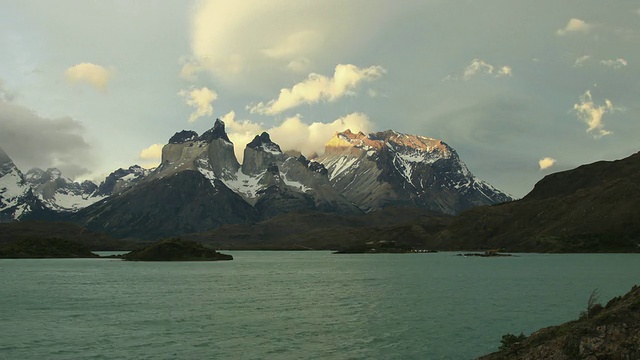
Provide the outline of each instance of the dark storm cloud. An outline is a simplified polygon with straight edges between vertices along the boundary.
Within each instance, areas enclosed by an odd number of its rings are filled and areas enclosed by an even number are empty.
[[[83,138],[84,127],[81,123],[68,117],[53,119],[47,119],[24,107],[11,102],[9,97],[2,95],[0,99],[0,145],[23,172],[33,167],[39,167],[44,168],[52,166],[58,167],[64,175],[71,178],[88,173],[87,167],[93,165],[92,146]],[[7,93],[0,89],[0,94]]]

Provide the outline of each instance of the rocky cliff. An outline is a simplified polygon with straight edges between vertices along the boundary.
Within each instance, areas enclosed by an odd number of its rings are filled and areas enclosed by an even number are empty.
[[[67,178],[63,177],[61,172],[56,168],[49,168],[46,171],[38,168],[33,168],[26,173],[25,179],[32,189],[34,193],[42,202],[47,207],[52,210],[60,212],[73,212],[90,205],[105,198],[107,194],[101,195],[98,190],[98,186],[90,181],[85,181],[81,183],[75,182]]]
[[[43,207],[39,200],[34,194],[31,188],[25,179],[22,173],[15,165],[8,155],[0,147],[0,222],[2,222],[25,219],[29,214]]]
[[[417,206],[444,213],[453,214],[474,206],[506,202],[513,200],[510,196],[479,180],[471,173],[452,148],[442,141],[426,137],[399,133],[390,130],[366,135],[362,133],[355,134],[348,130],[337,134],[326,144],[324,155],[316,159],[327,168],[331,184],[344,196],[365,211],[369,211],[392,205],[403,206]]]
[[[605,306],[593,305],[579,320],[552,327],[541,329],[521,341],[503,344],[503,350],[480,358],[482,360],[507,360],[511,359],[526,360],[551,359],[560,360],[587,359],[640,359],[640,287],[635,286],[626,295],[612,299]]]
[[[94,231],[106,233],[119,238],[127,238],[154,239],[181,234],[202,231],[218,227],[223,224],[229,224],[251,222],[257,219],[256,210],[218,180],[211,181],[195,170],[185,170],[169,176],[150,180],[123,193],[109,198],[102,202],[78,211],[69,219]]]
[[[100,184],[96,192],[96,196],[110,196],[115,194],[119,194],[134,186],[142,181],[150,174],[152,170],[142,168],[138,165],[133,165],[126,169],[121,168],[109,174]]]

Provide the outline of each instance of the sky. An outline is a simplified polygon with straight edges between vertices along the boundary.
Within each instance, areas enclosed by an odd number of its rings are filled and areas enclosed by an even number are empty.
[[[640,150],[640,3],[636,0],[419,0],[276,0],[198,1],[60,0],[54,1],[0,0],[0,145],[23,172],[33,167],[59,167],[68,178],[99,180],[115,169],[138,164],[148,167],[157,166],[162,147],[174,133],[187,128],[201,133],[212,127],[215,118],[223,119],[240,161],[245,144],[264,130],[284,149],[298,149],[308,156],[322,153],[325,142],[339,130],[371,132],[391,130],[441,139],[452,147],[477,177],[516,197],[522,197],[545,175],[595,161],[620,159]]]

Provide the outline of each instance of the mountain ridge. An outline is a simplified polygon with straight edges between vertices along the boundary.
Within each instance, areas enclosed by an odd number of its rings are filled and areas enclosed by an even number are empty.
[[[266,131],[257,135],[245,146],[243,164],[238,162],[223,121],[216,119],[212,128],[200,135],[190,130],[177,131],[163,147],[161,163],[157,168],[148,171],[136,166],[114,171],[99,185],[87,182],[79,184],[63,178],[55,169],[30,171],[31,185],[45,205],[61,214],[62,220],[68,219],[94,230],[122,237],[158,238],[205,230],[227,224],[258,221],[289,212],[316,211],[353,215],[374,211],[390,206],[411,206],[451,214],[475,205],[509,201],[509,196],[487,185],[484,189],[490,196],[477,191],[477,184],[486,185],[473,176],[451,148],[440,140],[388,131],[370,134],[354,134],[347,130],[329,140],[326,154],[321,157],[310,159],[295,151],[283,152]],[[353,155],[361,156],[360,163],[350,172],[354,185],[348,186],[337,180],[336,163],[343,170],[354,164]],[[59,198],[71,193],[88,203],[85,207],[74,203],[63,207]],[[334,150],[340,148],[348,154],[332,154],[340,158],[338,162],[328,160]],[[187,195],[181,188],[188,185],[199,188]],[[177,191],[182,204],[176,203],[169,193]],[[191,216],[199,220],[188,219],[182,208],[192,209]],[[162,199],[174,205],[169,209],[156,199]],[[207,210],[192,210],[193,202]],[[221,209],[235,209],[244,213],[225,212]],[[209,189],[200,188],[203,183],[209,183]],[[210,202],[200,202],[198,197],[207,198]],[[428,182],[427,178],[437,179],[441,182]],[[148,189],[154,189],[155,200]],[[205,216],[218,216],[214,221]],[[458,186],[462,181],[469,186]]]

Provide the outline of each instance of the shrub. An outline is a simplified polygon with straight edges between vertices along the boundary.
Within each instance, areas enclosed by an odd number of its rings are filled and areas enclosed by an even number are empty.
[[[506,334],[502,336],[501,344],[499,348],[499,350],[507,350],[511,349],[514,345],[526,339],[526,337],[522,332],[521,334],[517,336],[513,334],[509,333]]]
[[[592,290],[592,292],[588,300],[587,307],[586,311],[582,311],[580,314],[580,318],[591,318],[599,313],[604,307],[599,303],[599,294],[598,289]]]

